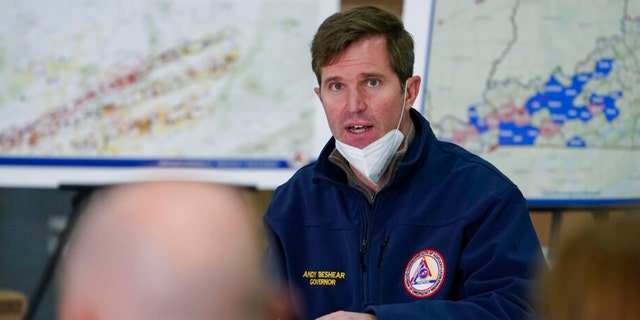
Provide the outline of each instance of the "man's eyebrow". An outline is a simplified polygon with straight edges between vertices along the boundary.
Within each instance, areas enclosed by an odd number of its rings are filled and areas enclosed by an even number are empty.
[[[381,73],[371,72],[365,72],[367,73],[362,73],[358,75],[359,80],[365,79],[369,79],[373,78],[384,79],[385,75]],[[333,76],[327,78],[323,80],[323,84],[333,82],[338,82],[342,81],[343,77],[339,76]]]
[[[323,80],[323,84],[331,82],[340,81],[342,80],[342,77],[338,76],[332,76],[334,77],[329,77]]]
[[[367,79],[374,78],[383,78],[385,77],[384,74],[380,73],[363,73],[359,75],[359,78]]]

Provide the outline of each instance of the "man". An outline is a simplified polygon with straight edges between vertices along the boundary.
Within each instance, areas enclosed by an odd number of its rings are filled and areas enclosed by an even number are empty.
[[[539,244],[530,220],[525,200],[517,187],[489,163],[453,144],[438,141],[424,118],[412,108],[420,87],[420,77],[412,76],[414,57],[412,40],[400,21],[390,13],[368,6],[364,6],[334,14],[321,24],[312,42],[312,66],[319,84],[315,91],[323,106],[333,136],[321,152],[317,161],[300,169],[290,180],[276,190],[264,218],[269,244],[268,256],[272,265],[302,296],[305,318],[338,319],[496,319],[521,319],[532,315],[532,308],[527,301],[537,264],[543,260]]]
[[[261,251],[255,233],[256,229],[249,219],[249,207],[241,191],[229,186],[191,182],[167,182],[136,183],[112,187],[98,193],[92,197],[72,237],[63,262],[59,310],[59,319],[73,320],[212,319],[270,319],[284,314],[273,315],[268,313],[287,302],[271,295],[260,267]]]

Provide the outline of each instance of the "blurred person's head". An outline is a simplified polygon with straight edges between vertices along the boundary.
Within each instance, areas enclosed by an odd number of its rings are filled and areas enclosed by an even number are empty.
[[[608,222],[588,226],[562,241],[549,270],[543,277],[539,294],[540,309],[543,319],[550,320],[570,319],[583,320],[616,319],[620,320],[637,319],[640,315],[640,304],[637,300],[640,296],[640,219],[616,219]]]
[[[247,199],[241,189],[230,186],[192,182],[144,182],[111,187],[94,194],[82,214],[69,243],[61,272],[61,286],[59,310],[60,320],[193,319],[267,319],[270,301],[267,279],[260,265],[261,248],[254,227],[250,220]]]

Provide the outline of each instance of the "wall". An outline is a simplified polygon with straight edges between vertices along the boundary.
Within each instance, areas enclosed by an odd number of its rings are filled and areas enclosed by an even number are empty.
[[[0,193],[0,289],[8,289],[18,291],[30,298],[35,290],[48,262],[49,255],[55,245],[57,234],[63,228],[65,220],[72,209],[72,200],[74,193],[68,190],[45,189],[9,188],[1,188]],[[52,290],[48,290],[43,300],[35,319],[55,319],[53,315],[55,311]]]

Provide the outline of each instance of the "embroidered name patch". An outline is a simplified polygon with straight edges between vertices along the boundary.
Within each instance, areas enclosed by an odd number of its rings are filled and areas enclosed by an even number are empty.
[[[407,265],[404,274],[404,287],[409,294],[417,298],[426,298],[436,293],[443,284],[445,276],[445,263],[441,254],[434,250],[429,249],[421,251],[414,255]]]
[[[346,273],[337,271],[305,271],[301,277],[309,279],[309,285],[314,286],[335,286],[339,280],[344,280],[346,277]]]

